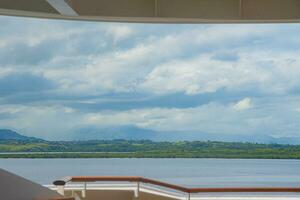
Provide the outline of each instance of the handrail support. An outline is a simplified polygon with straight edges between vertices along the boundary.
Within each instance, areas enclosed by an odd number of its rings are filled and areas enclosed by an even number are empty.
[[[138,198],[139,194],[140,187],[140,183],[138,180],[137,185],[136,191],[135,189],[134,192],[134,197],[137,198]]]
[[[87,182],[84,182],[84,186],[82,192],[82,198],[85,198],[86,196]]]
[[[57,192],[62,195],[64,196],[64,185],[58,185],[57,188]]]

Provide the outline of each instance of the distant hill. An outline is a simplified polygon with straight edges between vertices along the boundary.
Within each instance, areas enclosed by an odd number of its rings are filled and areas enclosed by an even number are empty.
[[[116,139],[135,140],[156,140],[158,133],[152,130],[139,128],[134,126],[117,126],[115,127],[105,127],[101,128],[95,127],[83,127],[74,131],[72,134],[68,135],[66,139],[69,140],[77,140],[75,141],[84,140],[82,141],[91,140],[112,140]]]
[[[100,140],[116,140],[120,139],[127,140],[149,140],[157,142],[166,141],[170,142],[183,141],[210,141],[233,142],[245,142],[265,144],[283,144],[300,145],[300,137],[273,137],[266,134],[219,134],[207,133],[196,131],[156,131],[151,129],[147,129],[134,126],[120,126],[104,127],[88,126],[72,130],[72,133],[63,135],[61,137],[54,139],[57,141],[77,141]],[[43,141],[42,139],[31,137],[25,136],[11,130],[5,129],[0,129],[0,140],[36,141]]]
[[[25,136],[18,133],[14,131],[7,129],[0,129],[0,140],[10,140],[27,141],[42,141],[42,140],[37,138]]]
[[[74,140],[78,141],[97,140],[112,140],[116,139],[133,140],[139,140],[164,141],[169,141],[173,142],[178,141],[211,141],[234,142],[247,142],[254,143],[275,144],[273,143],[282,144],[287,144],[300,145],[300,137],[280,137],[276,138],[265,134],[219,134],[207,133],[196,131],[157,131],[149,129],[141,128],[134,126],[128,126],[98,127],[88,126],[73,130],[71,134],[65,136],[64,140]]]
[[[185,141],[204,140],[209,140],[214,138],[208,137],[212,134],[206,134],[197,132],[179,131],[157,131],[150,129],[142,128],[128,125],[126,126],[99,127],[87,126],[89,127],[82,127],[78,129],[73,130],[71,134],[66,136],[65,140],[77,140],[77,141],[81,140],[85,141],[88,140],[113,140],[117,139],[132,140],[140,140],[163,141],[180,141],[187,140]]]

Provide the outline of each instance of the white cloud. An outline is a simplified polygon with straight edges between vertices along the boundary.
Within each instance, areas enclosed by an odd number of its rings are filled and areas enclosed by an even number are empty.
[[[137,109],[122,111],[106,111],[86,114],[84,118],[83,123],[87,125],[110,126],[131,125],[161,131],[197,131],[205,133],[234,134],[262,134],[288,136],[299,136],[298,128],[299,120],[299,112],[291,112],[295,106],[299,105],[299,98],[274,99],[270,98],[262,100],[256,100],[255,109],[249,109],[254,106],[251,98],[245,98],[237,102],[228,104],[214,103],[210,103],[195,107],[189,108],[159,108]],[[236,109],[244,111],[242,112],[236,112]],[[285,102],[284,106],[281,102]]]
[[[245,110],[250,109],[253,105],[251,98],[247,98],[249,97],[245,98],[239,101],[235,104],[233,106],[234,109],[237,110]]]
[[[211,55],[199,55],[201,56],[186,60],[181,60],[173,61],[157,66],[146,78],[142,87],[150,91],[158,93],[165,93],[184,92],[190,95],[209,92],[214,92],[222,88],[234,89],[253,82],[263,82],[265,78],[263,73],[257,73],[261,70],[247,63],[225,62],[213,60]]]
[[[112,51],[107,51],[94,55],[72,55],[68,57],[69,63],[73,56],[74,64],[71,68],[65,66],[64,59],[58,56],[53,57],[50,62],[42,65],[49,66],[55,64],[56,67],[28,67],[28,71],[37,71],[49,79],[59,83],[61,91],[68,93],[90,94],[110,92],[121,92],[142,91],[146,90],[150,93],[157,93],[161,94],[177,92],[184,92],[190,95],[208,92],[213,92],[221,88],[225,88],[229,89],[243,86],[257,82],[257,85],[266,83],[269,78],[268,74],[264,73],[258,64],[250,61],[249,55],[238,52],[241,56],[241,60],[237,62],[225,62],[212,59],[213,54],[195,54],[192,58],[191,56],[179,58],[192,48],[204,47],[208,45],[219,48],[225,48],[231,41],[248,39],[254,37],[260,37],[267,33],[272,33],[278,31],[272,27],[267,27],[261,26],[257,28],[253,26],[214,25],[197,28],[191,28],[173,33],[169,33],[165,35],[146,35],[137,43],[124,49],[115,49]],[[118,24],[109,24],[98,28],[85,28],[71,26],[62,32],[68,32],[66,39],[66,50],[71,51],[73,42],[69,43],[73,38],[78,39],[79,36],[92,33],[98,33],[97,37],[102,34],[106,33],[111,36],[117,41],[129,38],[134,34],[137,34],[134,26]],[[34,44],[40,43],[47,39],[47,33],[43,32]],[[61,29],[64,27],[53,23],[52,26],[57,26]],[[54,37],[62,37],[60,34]],[[31,36],[27,39],[31,41]]]
[[[0,113],[4,114],[6,113],[11,114],[15,114],[20,112],[24,110],[25,108],[26,110],[26,107],[21,105],[18,106],[14,105],[9,105],[1,106],[0,104]]]
[[[74,113],[76,110],[72,108],[66,107],[64,107],[64,112],[67,113]]]
[[[251,127],[247,120],[249,119],[239,119],[239,114],[231,111],[227,106],[216,103],[210,103],[208,104],[191,108],[173,108],[169,109],[165,108],[138,109],[116,112],[103,112],[86,114],[84,122],[85,123],[90,125],[107,126],[134,125],[139,127],[157,130],[170,131],[174,130],[179,131],[200,131],[210,133],[216,133],[222,131],[224,134],[229,133],[246,133]],[[239,125],[235,124],[238,119]],[[247,126],[246,130],[242,129]]]
[[[106,32],[108,36],[112,36],[114,41],[114,43],[116,43],[123,40],[127,39],[132,36],[133,36],[135,32],[133,28],[127,25],[110,25],[112,26],[108,26]]]
[[[242,90],[254,88],[258,91],[269,94],[283,94],[298,86],[300,83],[299,77],[300,73],[300,59],[296,56],[297,52],[269,52],[258,50],[254,53],[248,53],[240,51],[238,60],[228,61],[215,60],[212,54],[202,54],[189,59],[173,60],[156,66],[147,76],[141,88],[160,94],[169,93],[184,92],[190,95],[202,93],[214,92],[220,89],[226,89],[230,91],[235,90]]]
[[[260,134],[258,133],[270,134],[293,135],[298,136],[299,113],[290,111],[295,107],[299,106],[299,98],[280,100],[269,99],[267,100],[256,100],[255,109],[249,109],[253,104],[251,98],[246,98],[234,103],[210,103],[195,107],[187,108],[153,108],[135,109],[120,111],[101,111],[89,113],[81,112],[77,112],[72,108],[64,106],[28,106],[6,105],[0,107],[0,126],[19,130],[20,132],[31,135],[50,138],[50,139],[63,137],[63,135],[70,133],[70,131],[82,126],[100,126],[98,127],[113,126],[132,125],[144,128],[152,129],[160,131],[197,131],[205,133],[238,134]],[[8,113],[12,115],[10,118],[1,118],[1,114]],[[243,110],[245,112],[236,112],[235,109]],[[286,104],[282,105],[283,100]]]
[[[109,93],[147,93],[151,99],[158,95],[166,95],[176,93],[184,93],[191,96],[198,94],[218,92],[220,90],[231,92],[258,92],[263,97],[255,97],[255,109],[248,109],[254,107],[252,98],[242,98],[239,102],[223,103],[212,102],[205,105],[192,108],[164,108],[134,109],[122,111],[102,111],[96,110],[92,113],[85,113],[81,109],[63,106],[58,103],[48,103],[46,98],[27,106],[2,105],[0,112],[4,117],[0,119],[0,125],[20,128],[27,133],[39,135],[47,134],[54,135],[64,134],[78,125],[125,125],[130,124],[142,127],[160,130],[185,130],[190,129],[208,132],[240,133],[244,132],[293,133],[297,128],[299,116],[295,109],[300,106],[295,103],[291,109],[290,102],[282,103],[282,99],[274,103],[273,96],[292,95],[294,91],[299,92],[300,78],[299,38],[294,30],[293,25],[176,25],[144,25],[96,23],[81,24],[80,22],[24,19],[19,22],[15,17],[7,28],[0,31],[0,48],[10,48],[11,44],[25,42],[28,48],[40,45],[45,48],[50,48],[48,44],[59,45],[62,53],[51,53],[49,60],[20,69],[12,64],[0,64],[0,78],[16,71],[24,73],[38,74],[58,84],[58,88],[53,92],[62,96],[71,94],[80,97],[84,96]],[[217,59],[216,54],[229,53],[238,59],[227,60]],[[81,103],[95,103],[92,98],[88,99],[83,98]],[[272,94],[271,103],[259,99],[268,98]],[[179,100],[175,106],[184,107]],[[148,32],[148,27],[152,27],[156,31]],[[6,114],[12,115],[11,118],[4,119]],[[68,99],[71,105],[75,100]],[[120,43],[127,39],[129,43]],[[34,52],[34,56],[38,56],[38,52]],[[23,51],[13,51],[17,54]],[[91,44],[95,46],[91,50]]]
[[[2,105],[0,108],[0,115],[6,113],[12,115],[7,118],[0,119],[0,127],[9,128],[31,136],[35,136],[44,138],[49,139],[54,139],[61,138],[63,134],[69,133],[69,130],[78,124],[82,121],[82,115],[74,115],[74,110],[67,107],[61,106],[35,106],[13,105]]]
[[[6,76],[15,72],[17,71],[13,68],[5,68],[7,67],[3,68],[0,67],[0,78]]]

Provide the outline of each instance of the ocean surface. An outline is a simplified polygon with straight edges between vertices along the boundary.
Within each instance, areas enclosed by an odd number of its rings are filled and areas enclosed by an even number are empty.
[[[58,178],[66,176],[91,175],[103,176],[106,175],[141,176],[151,178],[191,187],[245,187],[243,186],[256,187],[264,186],[273,187],[286,187],[290,186],[300,187],[300,160],[287,160],[243,159],[0,159],[0,168],[7,170],[42,184],[50,184]]]

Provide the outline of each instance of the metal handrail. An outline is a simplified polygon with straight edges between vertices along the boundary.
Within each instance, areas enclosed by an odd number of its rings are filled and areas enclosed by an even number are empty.
[[[53,184],[57,186],[63,186],[69,182],[82,182],[86,183],[89,182],[106,181],[117,182],[129,182],[146,183],[167,188],[187,193],[189,194],[194,193],[219,193],[234,192],[232,193],[241,192],[259,192],[257,193],[264,192],[300,192],[300,187],[249,187],[245,188],[241,187],[229,188],[189,188],[177,185],[164,182],[146,178],[137,176],[74,176],[72,177],[65,177],[61,179],[54,181]]]

